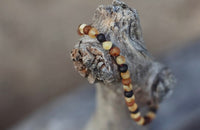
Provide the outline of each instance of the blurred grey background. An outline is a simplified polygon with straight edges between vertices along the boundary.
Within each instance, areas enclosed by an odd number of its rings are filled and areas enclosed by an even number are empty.
[[[0,121],[0,129],[3,130],[18,122],[26,117],[38,108],[54,99],[55,97],[70,93],[76,88],[84,84],[88,84],[86,80],[82,78],[76,73],[70,60],[70,52],[76,42],[78,41],[79,37],[76,33],[77,27],[80,23],[90,23],[94,12],[98,5],[103,4],[110,4],[112,0],[41,0],[0,0]],[[200,31],[200,1],[196,0],[125,0],[130,6],[138,10],[140,17],[145,42],[147,47],[155,57],[160,57],[190,45],[189,43],[199,37]]]

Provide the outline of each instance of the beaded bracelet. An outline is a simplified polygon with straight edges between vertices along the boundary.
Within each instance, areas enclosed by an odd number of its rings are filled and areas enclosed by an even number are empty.
[[[146,125],[150,123],[155,117],[157,109],[158,108],[150,108],[148,113],[144,116],[142,116],[139,110],[137,103],[135,102],[135,98],[133,90],[133,87],[131,83],[130,73],[128,70],[128,65],[126,64],[126,60],[124,56],[120,55],[120,49],[117,47],[113,47],[113,43],[111,41],[107,41],[104,34],[99,32],[97,29],[89,25],[83,24],[81,24],[78,29],[78,34],[82,36],[83,35],[88,35],[92,38],[96,38],[101,44],[102,42],[103,49],[107,50],[111,56],[115,58],[116,62],[118,65],[118,70],[120,71],[120,75],[121,75],[124,92],[125,100],[129,110],[131,118],[137,122],[137,124],[142,125]]]

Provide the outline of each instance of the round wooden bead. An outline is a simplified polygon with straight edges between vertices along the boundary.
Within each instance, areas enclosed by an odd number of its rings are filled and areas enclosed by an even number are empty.
[[[133,114],[132,112],[131,117],[133,119],[136,119],[141,116],[141,113],[140,112]]]
[[[110,55],[113,56],[119,56],[120,54],[120,49],[117,47],[113,47],[110,51]]]
[[[125,63],[126,61],[125,57],[123,56],[118,56],[116,59],[117,64],[120,65]]]
[[[129,91],[124,91],[124,96],[128,98],[131,98],[133,95],[133,90]]]
[[[121,73],[121,75],[122,79],[126,79],[130,78],[130,72],[128,71],[124,72],[126,73]]]
[[[139,112],[139,108],[138,108],[134,111],[130,113],[134,113],[135,114]]]
[[[96,36],[98,41],[101,42],[105,42],[106,40],[105,35],[101,33]]]
[[[133,120],[137,122],[141,120],[139,119],[143,118],[140,116],[137,118]]]
[[[149,119],[154,119],[155,117],[155,113],[151,112],[148,112],[147,115],[147,117],[151,118]]]
[[[125,97],[125,101],[128,102],[132,102],[130,101],[135,100],[135,96],[133,94],[133,96],[129,98]]]
[[[130,102],[128,102],[126,101],[127,106],[130,107],[134,105],[135,101],[133,98]]]
[[[78,35],[82,36],[83,35],[80,31],[78,27],[77,31]]]
[[[132,112],[136,111],[138,107],[136,103],[132,106],[130,107],[128,107],[128,108],[130,112]]]
[[[144,125],[145,120],[144,119],[142,116],[138,122],[137,120],[137,124],[142,125]]]
[[[131,78],[127,78],[129,79],[122,79],[122,83],[125,85],[127,85],[131,84]]]
[[[125,85],[123,85],[123,89],[126,91],[130,91],[133,90],[132,84],[127,85],[129,86]]]
[[[84,35],[84,31],[82,30],[86,27],[84,26],[88,26],[85,24],[81,24],[80,26],[79,24],[78,32],[80,35]]]
[[[95,28],[91,28],[88,34],[91,38],[95,38],[99,33],[97,29]]]
[[[128,65],[127,64],[123,64],[119,66],[119,70],[120,72],[125,73],[128,69]]]
[[[143,124],[144,125],[145,125],[149,124],[152,120],[150,117],[146,116],[144,116],[144,120],[145,120]]]
[[[88,25],[84,27],[83,30],[84,34],[88,35],[89,32],[92,27],[89,25]]]
[[[108,41],[104,41],[106,42],[103,42],[103,48],[106,50],[110,50],[112,47],[112,42]]]

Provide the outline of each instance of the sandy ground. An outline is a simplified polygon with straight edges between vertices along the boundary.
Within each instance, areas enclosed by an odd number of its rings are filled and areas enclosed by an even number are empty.
[[[96,8],[100,4],[107,4],[111,3],[111,0],[55,0],[1,0],[0,3],[0,121],[0,129],[5,129],[6,127],[15,123],[40,106],[58,95],[70,92],[74,88],[88,82],[81,78],[74,70],[69,57],[69,54],[75,43],[78,41],[79,37],[76,33],[77,26],[81,23],[90,23],[93,14]],[[127,0],[124,2],[137,9],[140,15],[141,23],[143,29],[144,39],[149,50],[157,56],[164,55],[166,52],[173,51],[187,45],[188,41],[198,38],[200,31],[199,25],[200,21],[200,1],[194,0],[141,0]]]

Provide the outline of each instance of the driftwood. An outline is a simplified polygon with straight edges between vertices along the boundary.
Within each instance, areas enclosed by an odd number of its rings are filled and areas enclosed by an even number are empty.
[[[172,96],[163,102],[160,106],[156,119],[152,122],[150,126],[150,130],[198,130],[200,127],[199,123],[200,117],[200,99],[199,101],[200,95],[199,96],[200,89],[199,85],[200,69],[200,41],[195,41],[193,44],[191,41],[190,46],[174,51],[169,54],[162,55],[162,62],[166,63],[173,71],[179,81],[176,85]],[[69,94],[62,95],[45,105],[35,112],[16,125],[10,130],[83,130],[84,126],[86,125],[89,118],[95,109],[95,89],[94,85],[82,85],[81,87],[75,90]],[[123,120],[121,122],[125,123]],[[136,128],[131,128],[133,130]]]
[[[174,77],[168,68],[154,60],[145,47],[142,35],[140,24],[139,17],[135,9],[130,8],[124,3],[118,0],[114,0],[112,5],[106,6],[100,5],[94,14],[92,26],[96,27],[101,32],[105,34],[106,38],[114,43],[114,45],[120,48],[121,52],[126,58],[132,77],[134,92],[136,96],[136,101],[139,105],[140,109],[145,113],[146,108],[149,106],[157,106],[165,97],[171,93],[175,81]],[[113,58],[109,55],[108,51],[103,50],[102,46],[98,41],[87,36],[83,36],[73,49],[71,55],[76,70],[92,84],[95,83],[97,88],[97,101],[96,111],[90,122],[88,124],[86,130],[133,130],[140,130],[147,128],[138,126],[131,119],[123,97],[123,92],[122,85],[120,82],[120,78],[118,68]]]

